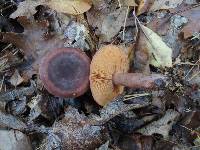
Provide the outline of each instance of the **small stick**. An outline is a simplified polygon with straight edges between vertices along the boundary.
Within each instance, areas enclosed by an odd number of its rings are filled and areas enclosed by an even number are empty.
[[[129,11],[129,6],[127,6],[127,9],[124,22],[123,29],[123,41],[125,37],[125,30],[126,26],[125,28],[126,24]]]

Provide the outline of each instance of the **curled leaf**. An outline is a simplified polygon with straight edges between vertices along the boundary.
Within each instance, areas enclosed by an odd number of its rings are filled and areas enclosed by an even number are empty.
[[[167,46],[165,42],[163,42],[162,38],[150,29],[142,25],[141,26],[141,27],[145,35],[145,41],[146,47],[150,55],[150,64],[151,64],[157,67],[172,67],[172,49]]]

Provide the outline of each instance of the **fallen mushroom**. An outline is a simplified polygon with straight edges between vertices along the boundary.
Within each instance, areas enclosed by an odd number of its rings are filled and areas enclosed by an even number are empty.
[[[141,73],[127,73],[129,69],[129,62],[128,57],[124,51],[116,46],[112,45],[107,45],[99,50],[95,55],[92,60],[90,67],[90,86],[94,99],[99,105],[103,106],[113,99],[114,98],[123,92],[125,86],[132,88],[140,88],[151,89],[157,87],[158,87],[163,84],[163,76],[158,74],[146,75],[145,75]]]
[[[52,51],[46,54],[42,59],[39,69],[39,73],[41,80],[42,80],[45,87],[50,93],[56,96],[63,97],[76,97],[81,95],[87,91],[89,84],[89,76],[90,60],[85,53],[78,49],[72,48],[61,48]]]
[[[22,33],[4,32],[0,32],[0,41],[2,42],[11,43],[23,50],[26,59],[28,63],[28,67],[26,66],[20,70],[26,78],[31,78],[33,74],[38,74],[38,65],[39,67],[39,73],[40,77],[43,82],[45,88],[52,94],[56,96],[63,97],[76,97],[82,95],[86,91],[89,84],[89,68],[90,61],[86,54],[78,49],[68,48],[64,48],[64,43],[66,39],[61,39],[56,33],[52,34],[49,34],[49,24],[47,20],[40,21],[32,20],[25,17],[20,17],[16,20],[24,27],[24,32]]]

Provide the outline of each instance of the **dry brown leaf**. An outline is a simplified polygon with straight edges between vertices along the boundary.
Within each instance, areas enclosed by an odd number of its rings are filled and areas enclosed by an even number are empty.
[[[135,62],[135,68],[138,70],[136,71],[143,72],[146,74],[149,74],[150,73],[149,62],[149,58],[150,58],[147,47],[146,46],[146,38],[142,31],[139,31],[139,32],[136,44],[135,53],[134,64]]]
[[[121,0],[119,1],[122,6],[137,6],[136,2],[134,1],[136,0]]]
[[[55,10],[58,12],[70,14],[75,15],[81,14],[87,11],[91,8],[92,3],[91,0],[48,0],[50,1],[42,0],[28,0],[21,2],[18,6],[17,10],[12,14],[11,13],[10,18],[15,18],[21,16],[26,16],[29,18],[34,16],[32,15],[36,13],[35,7],[39,6],[40,5],[46,5],[50,7],[50,8]]]
[[[164,138],[168,138],[169,134],[169,132],[171,129],[173,124],[176,123],[177,120],[180,114],[178,112],[171,109],[167,110],[165,115],[160,119],[151,123],[144,127],[136,131],[143,134],[144,135],[148,135],[159,134],[163,136]]]
[[[22,76],[21,78],[21,74],[20,76],[18,69],[17,71],[16,69],[10,80],[10,82],[13,86],[17,86],[23,82],[24,80]]]
[[[139,15],[143,13],[148,11],[152,5],[154,1],[155,0],[140,0],[139,3],[139,5],[137,11],[137,15]]]
[[[28,63],[33,65],[35,66],[30,66],[30,76],[32,75],[33,71],[38,70],[35,68],[39,62],[41,57],[48,51],[52,50],[56,48],[59,48],[64,46],[64,41],[59,38],[58,36],[50,35],[48,33],[48,22],[46,21],[42,21],[38,22],[29,20],[25,17],[20,17],[19,16],[18,21],[24,28],[24,32],[22,33],[16,33],[10,32],[4,33],[6,32],[0,32],[0,41],[2,42],[11,43],[20,48],[24,51],[25,57],[28,60],[32,60]]]
[[[184,33],[184,37],[185,39],[192,36],[195,33],[199,33],[200,31],[200,7],[195,7],[197,8],[193,8],[180,14],[181,15],[187,18],[188,19],[188,23],[182,28],[182,32]]]
[[[162,9],[166,9],[175,8],[183,2],[183,0],[155,0],[153,4],[150,9],[150,11],[154,11]]]
[[[152,11],[154,11],[162,9],[166,9],[175,8],[183,2],[183,0],[174,0],[176,1],[170,0],[141,0],[139,3],[139,5],[137,11],[137,15],[139,15],[145,12]]]
[[[65,116],[62,120],[58,121],[55,122],[53,126],[53,133],[58,136],[61,137],[61,147],[67,147],[67,149],[76,150],[74,149],[91,150],[97,148],[108,140],[106,131],[104,127],[105,126],[97,125],[93,125],[91,124],[89,119],[84,114],[80,114],[76,109],[68,106]]]
[[[58,12],[59,12],[75,15],[81,14],[87,11],[91,8],[91,4],[92,4],[91,0],[50,0],[47,4],[50,8],[54,9]]]
[[[111,40],[120,30],[124,23],[125,17],[126,19],[125,15],[126,17],[127,8],[122,7],[122,8],[117,9],[117,10],[112,13],[111,13],[106,16],[105,17],[102,23],[101,31],[102,37],[101,36],[102,41],[107,42],[111,41]]]

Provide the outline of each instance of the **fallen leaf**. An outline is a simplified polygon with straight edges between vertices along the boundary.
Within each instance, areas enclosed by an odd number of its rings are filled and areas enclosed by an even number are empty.
[[[123,7],[118,9],[112,13],[108,14],[104,19],[102,23],[102,26],[101,30],[102,38],[101,36],[102,41],[107,42],[111,41],[111,40],[120,30],[124,23],[126,14],[127,8],[125,8]]]
[[[144,72],[142,73],[148,74],[150,73],[149,62],[150,57],[149,59],[149,57],[150,55],[147,48],[146,43],[146,38],[144,34],[143,35],[142,31],[139,31],[139,32],[136,44],[135,51],[134,66],[136,71],[137,70],[139,72]]]
[[[23,16],[24,17],[20,17],[16,20],[24,27],[24,32],[22,33],[4,32],[0,32],[0,41],[2,42],[11,43],[15,45],[17,47],[23,50],[26,60],[29,60],[29,66],[21,70],[26,73],[24,78],[26,78],[26,74],[29,78],[30,77],[37,72],[38,63],[39,63],[43,55],[47,52],[56,48],[59,48],[64,46],[64,40],[60,39],[58,35],[49,35],[48,32],[48,25],[49,25],[48,21],[42,20],[44,21],[38,21],[27,19],[27,17]]]
[[[119,5],[117,1],[114,1],[111,5],[103,3],[98,4],[101,5],[105,5],[104,8],[100,9],[100,8],[93,7],[86,13],[87,17],[88,23],[94,30],[96,35],[100,37],[100,43],[103,42],[110,42],[114,36],[116,36],[119,32],[122,26],[124,26],[124,22],[126,17],[127,9],[127,7],[122,7],[118,9],[115,8],[119,7]],[[127,21],[128,23],[128,18]]]
[[[17,130],[22,131],[27,128],[27,125],[16,117],[12,115],[6,113],[0,112],[0,126],[1,130],[3,128],[9,128]]]
[[[0,139],[1,150],[32,150],[32,147],[29,137],[25,134],[17,130],[5,130],[1,129],[0,132],[0,137],[1,141]]]
[[[148,11],[152,5],[154,1],[155,0],[140,0],[139,3],[139,5],[137,9],[137,15],[139,15],[143,13]]]
[[[53,126],[53,133],[58,136],[60,137],[60,141],[62,147],[67,147],[67,149],[80,149],[84,150],[89,149],[94,149],[98,147],[107,141],[107,133],[104,126],[91,124],[90,120],[84,114],[80,114],[76,108],[68,107],[65,116],[62,120],[58,121],[55,122]]]
[[[59,12],[75,15],[81,14],[87,11],[91,8],[91,0],[50,0],[47,4],[50,8],[54,9],[58,12]]]
[[[141,0],[139,3],[139,5],[137,11],[137,15],[139,15],[145,12],[152,11],[160,10],[162,9],[166,9],[175,8],[183,2],[183,0],[174,0],[176,1],[168,0]]]
[[[180,114],[176,111],[170,109],[168,110],[167,110],[165,115],[160,119],[151,123],[144,127],[136,131],[144,135],[148,135],[159,134],[163,136],[164,138],[168,138],[169,134],[170,129],[171,131],[172,125],[177,121],[177,117],[178,118]]]
[[[196,33],[199,33],[200,31],[200,7],[195,7],[197,8],[193,8],[187,11],[185,11],[179,14],[187,18],[188,19],[188,23],[183,27],[181,31],[184,33],[184,38],[186,39],[190,37]]]
[[[39,105],[39,101],[40,103],[42,99],[42,96],[40,95],[36,95],[38,96],[33,97],[29,103],[26,105],[28,105],[30,109],[30,113],[28,117],[29,121],[33,121],[35,119],[42,113],[41,109]]]
[[[25,0],[27,1],[20,2],[16,11],[10,15],[10,18],[15,18],[21,16],[26,16],[29,18],[34,16],[32,15],[36,13],[35,7],[39,6],[40,5],[46,5],[50,7],[50,8],[55,10],[58,12],[70,14],[75,15],[81,14],[87,11],[91,8],[92,3],[91,0],[51,0],[47,1],[43,0],[34,0],[36,1],[30,0]]]
[[[118,144],[119,148],[122,150],[127,150],[127,147],[130,150],[151,150],[153,149],[153,145],[154,141],[152,137],[150,136],[145,136],[137,134],[132,134],[130,135],[122,135],[121,134],[120,139],[117,144]]]
[[[33,14],[37,13],[36,12],[35,6],[36,8],[38,5],[42,5],[43,3],[42,1],[36,0],[37,1],[29,0],[25,0],[27,1],[20,2],[16,11],[10,15],[10,18],[15,18],[21,16],[27,16],[27,18],[29,18],[33,16]]]
[[[150,64],[151,64],[157,67],[171,67],[172,65],[172,49],[168,47],[165,43],[166,42],[163,42],[162,38],[150,29],[142,25],[141,26],[142,30],[144,33],[146,38],[145,39],[145,45],[149,53],[150,57]]]
[[[155,0],[153,4],[150,8],[150,11],[154,11],[162,9],[166,9],[175,8],[183,2],[183,0]]]
[[[10,80],[10,83],[14,86],[16,87],[17,86],[23,82],[24,80],[22,76],[21,78],[21,74],[20,76],[18,69],[17,71],[16,69]]]
[[[119,1],[122,7],[123,6],[137,6],[137,5],[135,1],[136,0],[119,0]]]

